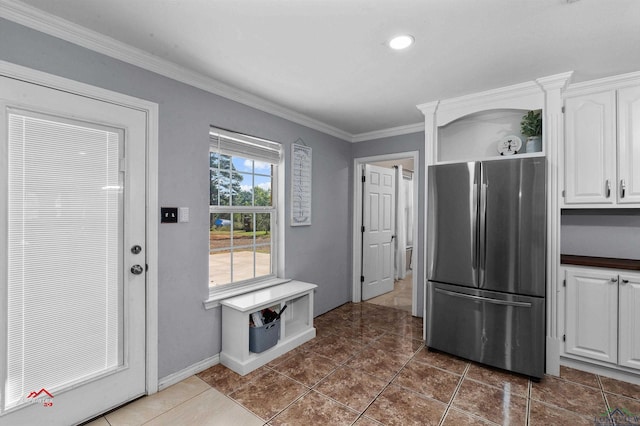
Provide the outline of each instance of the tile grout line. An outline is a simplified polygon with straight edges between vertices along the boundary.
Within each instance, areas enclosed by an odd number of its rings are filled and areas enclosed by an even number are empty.
[[[525,425],[528,426],[530,425],[531,400],[533,385],[531,378],[530,377],[527,383],[527,391],[526,408]]]
[[[611,424],[615,424],[614,420],[611,416],[610,412],[611,408],[608,399],[604,390],[604,387],[602,383],[600,375],[596,374],[596,378],[598,382],[600,389],[600,391],[605,403],[605,409],[608,414],[609,419],[611,420]]]
[[[443,425],[446,418],[452,405],[453,401],[457,395],[458,392],[466,376],[471,364],[467,362],[458,382],[446,407],[439,424],[441,426]]]
[[[172,411],[178,407],[181,406],[191,400],[208,391],[212,389],[218,392],[222,395],[226,397],[227,396],[223,393],[212,387],[207,383],[203,381],[205,383],[209,386],[209,389],[206,389],[189,398],[174,406],[155,416],[142,423],[142,425],[148,424],[148,423],[157,418]],[[237,403],[238,402],[234,401],[233,402],[237,404]],[[111,424],[110,421],[109,424]],[[105,418],[106,420],[106,415]]]

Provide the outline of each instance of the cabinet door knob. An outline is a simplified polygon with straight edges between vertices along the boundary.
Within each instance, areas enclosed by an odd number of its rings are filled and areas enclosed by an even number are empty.
[[[609,280],[612,282],[617,282],[617,277],[614,277]]]
[[[611,189],[610,181],[608,178],[605,182],[606,196],[606,198],[608,198],[610,197]]]
[[[621,186],[621,198],[624,198],[626,194],[626,187],[625,180],[623,179],[621,179],[620,188]]]
[[[625,284],[626,284],[630,281],[626,279],[622,279],[622,283]]]

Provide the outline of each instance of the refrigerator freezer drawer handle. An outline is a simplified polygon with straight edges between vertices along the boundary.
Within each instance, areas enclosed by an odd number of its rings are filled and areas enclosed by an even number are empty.
[[[501,300],[488,298],[460,293],[453,292],[436,288],[435,289],[436,292],[445,294],[454,297],[462,298],[480,301],[494,304],[518,307],[526,307],[530,308],[532,303],[524,302],[507,301]]]

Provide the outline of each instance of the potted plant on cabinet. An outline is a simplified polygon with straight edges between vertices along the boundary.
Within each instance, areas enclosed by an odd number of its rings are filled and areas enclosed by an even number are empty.
[[[542,110],[532,110],[522,117],[521,126],[521,133],[527,137],[525,149],[526,153],[534,152],[538,152],[542,151]]]

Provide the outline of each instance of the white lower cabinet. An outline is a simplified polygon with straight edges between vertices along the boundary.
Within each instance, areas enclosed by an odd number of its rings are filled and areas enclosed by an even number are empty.
[[[566,290],[565,333],[565,353],[627,367],[640,369],[640,274],[603,268],[575,267],[565,267]]]
[[[619,358],[618,363],[623,366],[640,369],[640,274],[619,274]]]

